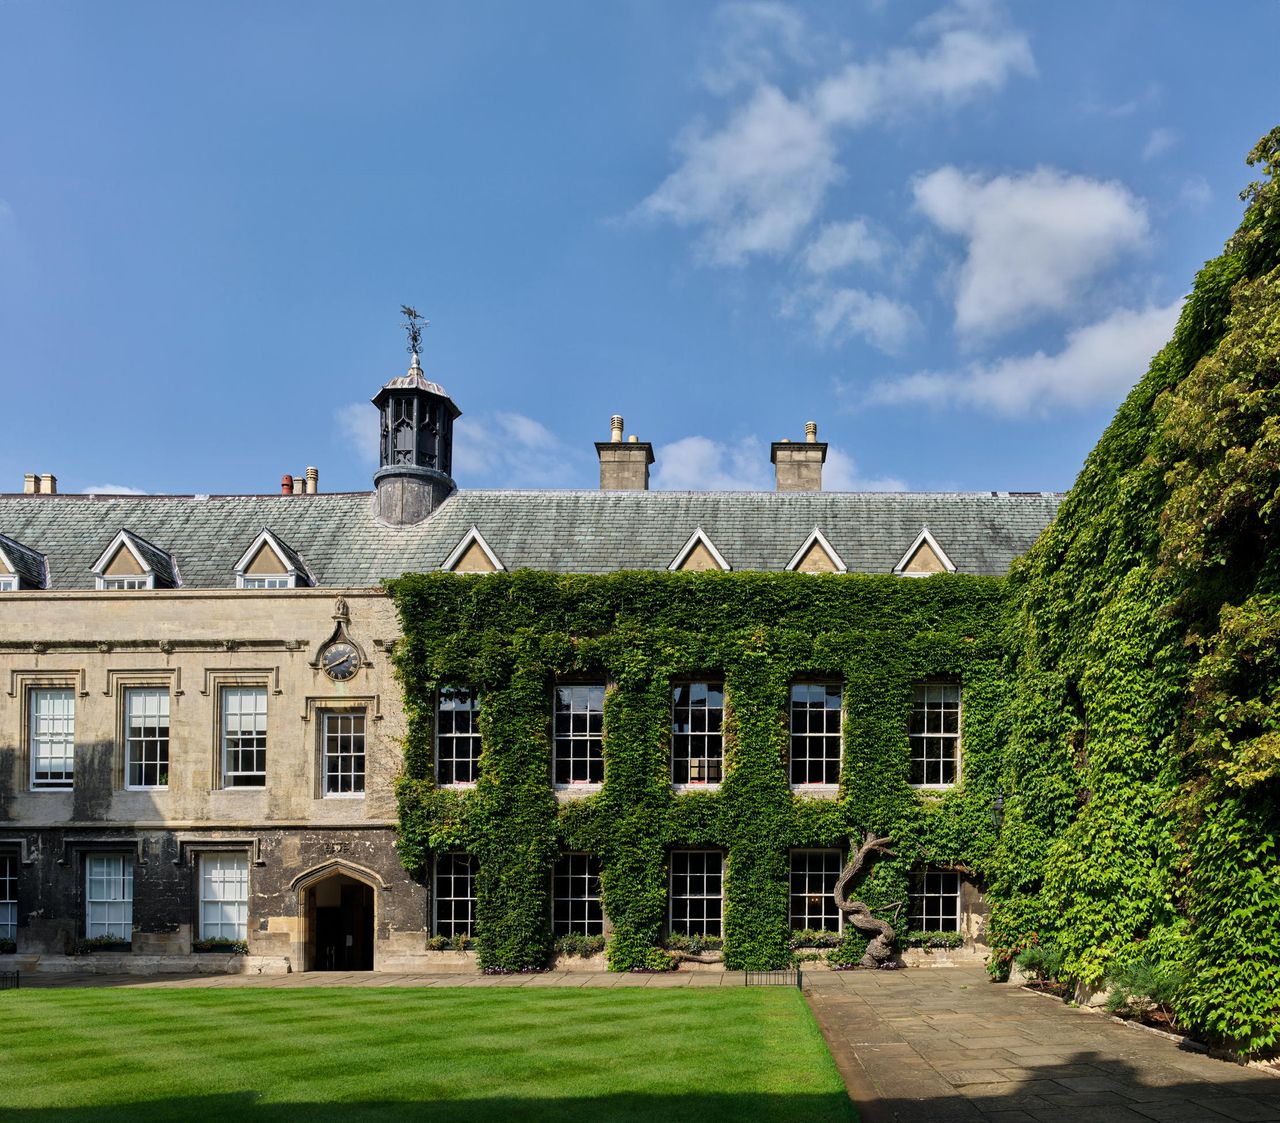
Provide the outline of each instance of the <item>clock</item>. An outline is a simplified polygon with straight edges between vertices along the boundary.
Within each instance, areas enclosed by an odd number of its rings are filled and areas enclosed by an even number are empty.
[[[344,681],[353,677],[359,668],[360,656],[354,645],[345,641],[336,641],[325,648],[320,658],[322,669],[333,680]]]

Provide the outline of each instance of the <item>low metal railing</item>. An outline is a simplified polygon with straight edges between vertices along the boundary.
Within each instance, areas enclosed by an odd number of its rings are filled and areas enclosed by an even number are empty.
[[[19,989],[20,985],[20,975],[16,970],[11,972],[0,972],[0,990],[15,989]]]
[[[744,986],[793,986],[802,989],[802,971],[800,967],[769,971],[744,971]]]

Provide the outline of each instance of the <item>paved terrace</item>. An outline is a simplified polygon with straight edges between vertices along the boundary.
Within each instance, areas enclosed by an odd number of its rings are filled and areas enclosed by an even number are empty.
[[[1280,1122],[1280,1073],[1215,1060],[1168,1038],[1013,987],[991,985],[981,967],[881,972],[806,973],[805,991],[864,1123],[1122,1123]],[[252,976],[154,977],[56,974],[23,976],[23,987],[254,988],[283,989],[320,986],[487,987],[689,987],[744,986],[742,972],[688,971],[668,974],[553,973],[488,977],[469,974],[310,973]]]

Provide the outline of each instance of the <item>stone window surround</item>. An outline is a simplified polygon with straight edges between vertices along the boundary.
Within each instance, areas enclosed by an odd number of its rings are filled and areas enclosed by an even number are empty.
[[[313,799],[362,799],[366,793],[326,795],[324,788],[324,713],[363,711],[366,719],[365,733],[366,743],[366,789],[368,780],[367,766],[371,755],[369,748],[373,732],[370,723],[383,720],[380,693],[356,696],[308,695],[305,699],[300,720],[306,723],[314,722],[313,744],[310,756],[313,773],[311,784]]]
[[[31,755],[31,719],[32,691],[43,689],[70,689],[74,696],[73,700],[78,710],[80,699],[87,697],[86,678],[83,668],[60,670],[16,669],[10,670],[8,697],[21,699],[18,736],[21,758],[20,765],[27,794],[69,793],[74,785],[35,787],[33,783],[34,762]]]
[[[114,698],[115,712],[115,749],[112,769],[114,786],[118,791],[155,793],[165,791],[169,787],[136,787],[128,784],[128,693],[135,689],[167,689],[169,696],[169,767],[171,772],[175,762],[173,728],[183,693],[179,668],[166,668],[108,669],[106,676],[106,684],[103,695]]]
[[[316,798],[328,800],[364,800],[368,786],[369,764],[370,715],[366,704],[355,699],[334,699],[317,708],[315,767],[316,771],[315,786]],[[361,785],[359,791],[328,791],[327,751],[326,739],[328,718],[344,716],[360,716],[365,720],[361,735],[363,742],[363,765],[361,771]]]

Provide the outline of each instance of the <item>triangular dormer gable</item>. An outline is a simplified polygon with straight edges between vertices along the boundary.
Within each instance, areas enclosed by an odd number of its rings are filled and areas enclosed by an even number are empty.
[[[15,591],[26,589],[40,589],[48,587],[48,567],[45,555],[0,533],[0,590]]]
[[[444,571],[460,573],[481,573],[505,571],[505,566],[489,545],[477,527],[473,525],[442,564],[440,568]]]
[[[900,576],[917,577],[926,577],[939,572],[955,573],[957,568],[926,526],[907,550],[894,568],[892,572]]]
[[[810,573],[822,573],[826,572],[847,573],[847,567],[843,560],[819,528],[815,527],[786,565],[785,570]]]
[[[129,530],[121,529],[91,568],[98,589],[148,589],[181,587],[181,580],[176,561],[171,554]]]
[[[731,566],[699,525],[668,566],[669,571],[710,571],[714,570],[729,571]]]
[[[302,558],[270,530],[264,528],[237,561],[234,567],[237,588],[290,588],[314,585],[314,579]]]

